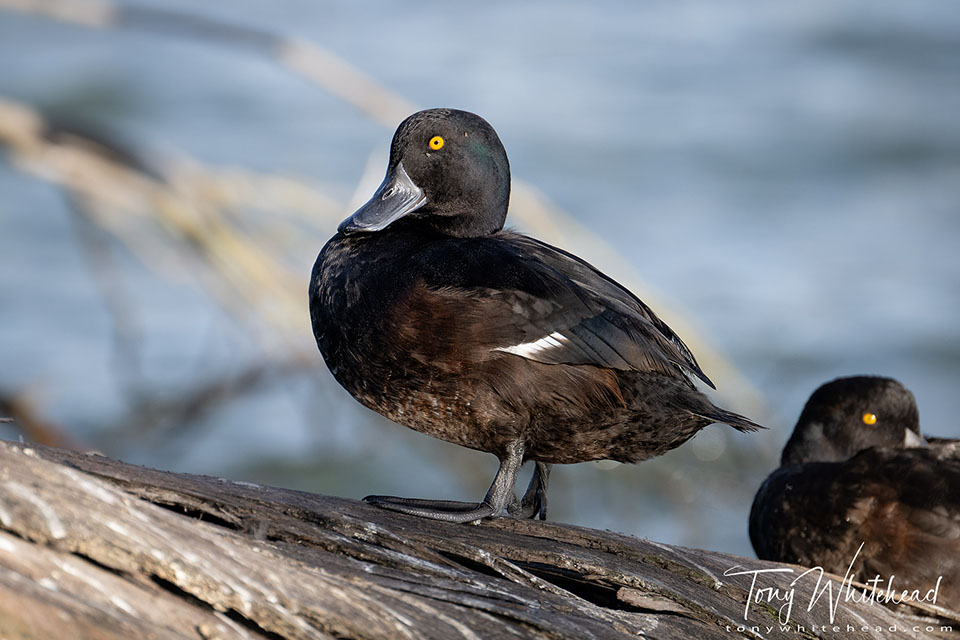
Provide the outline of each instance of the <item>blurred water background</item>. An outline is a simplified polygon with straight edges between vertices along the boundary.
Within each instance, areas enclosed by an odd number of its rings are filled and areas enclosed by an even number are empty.
[[[507,148],[517,186],[510,216],[515,226],[580,253],[645,298],[689,341],[718,387],[717,401],[771,426],[771,431],[745,436],[715,425],[675,452],[637,466],[586,464],[556,468],[550,495],[550,519],[625,532],[662,541],[752,555],[745,527],[752,494],[772,468],[806,398],[819,384],[842,374],[873,373],[897,377],[916,394],[926,432],[960,438],[955,406],[960,367],[960,10],[954,3],[821,0],[801,3],[486,2],[482,4],[282,1],[50,2],[0,0],[0,203],[0,411],[17,415],[17,424],[0,424],[0,434],[96,449],[131,462],[359,498],[368,493],[476,499],[486,490],[497,461],[393,425],[356,404],[327,373],[310,335],[305,292],[310,266],[326,238],[380,180],[392,131],[408,109],[445,105],[475,111],[493,124]]]

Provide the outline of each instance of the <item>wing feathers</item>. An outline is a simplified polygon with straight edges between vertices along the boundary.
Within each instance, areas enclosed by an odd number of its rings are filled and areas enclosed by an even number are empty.
[[[427,268],[406,301],[407,315],[397,315],[417,324],[403,328],[407,334],[418,334],[441,350],[465,356],[473,350],[473,359],[481,360],[495,353],[506,353],[547,364],[591,365],[618,370],[653,371],[680,378],[688,371],[713,387],[682,340],[638,298],[584,261],[563,251],[521,235],[505,232],[493,238],[468,240],[462,244],[458,264],[471,267],[457,270],[461,278],[437,277]],[[424,321],[426,315],[443,314],[448,320],[443,323]],[[446,335],[434,333],[442,329]]]

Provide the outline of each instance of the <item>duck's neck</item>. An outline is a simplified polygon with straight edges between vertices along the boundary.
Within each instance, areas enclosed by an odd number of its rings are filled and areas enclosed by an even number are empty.
[[[467,215],[441,216],[437,215],[427,216],[421,219],[421,222],[436,231],[444,235],[461,238],[481,237],[493,234],[502,229],[506,216],[506,210],[499,214],[492,212],[482,215],[477,215],[477,211]]]

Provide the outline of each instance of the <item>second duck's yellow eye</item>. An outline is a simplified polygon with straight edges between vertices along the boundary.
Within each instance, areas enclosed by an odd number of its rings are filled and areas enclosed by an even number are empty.
[[[439,136],[435,136],[430,139],[429,144],[430,148],[434,150],[440,150],[444,145],[445,141],[443,137]]]
[[[862,417],[863,423],[867,425],[874,425],[877,421],[877,416],[872,413],[865,413]]]

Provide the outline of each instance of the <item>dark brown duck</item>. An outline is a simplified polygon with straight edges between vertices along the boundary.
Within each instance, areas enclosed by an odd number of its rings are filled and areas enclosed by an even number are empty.
[[[364,405],[403,425],[444,440],[497,455],[501,466],[483,502],[471,503],[371,496],[365,500],[389,509],[460,523],[508,513],[520,517],[545,517],[549,465],[605,459],[636,463],[681,445],[709,423],[724,422],[743,432],[759,428],[750,420],[714,406],[691,382],[688,373],[713,386],[681,339],[637,297],[578,257],[526,236],[503,230],[511,188],[507,156],[494,129],[480,117],[460,110],[434,109],[416,113],[402,122],[393,139],[386,177],[370,201],[345,221],[317,257],[309,290],[312,325],[321,353],[337,381]],[[515,498],[514,487],[519,468],[525,460],[537,461],[534,474],[523,500]]]
[[[887,588],[892,575],[894,591],[918,589],[923,596],[939,585],[937,604],[960,611],[960,442],[921,436],[916,402],[911,392],[894,379],[879,377],[861,376],[837,379],[820,387],[811,395],[782,454],[781,466],[765,481],[755,497],[750,516],[750,537],[759,558],[822,568],[843,577],[853,562],[851,576],[862,583],[880,576],[879,588]]]

